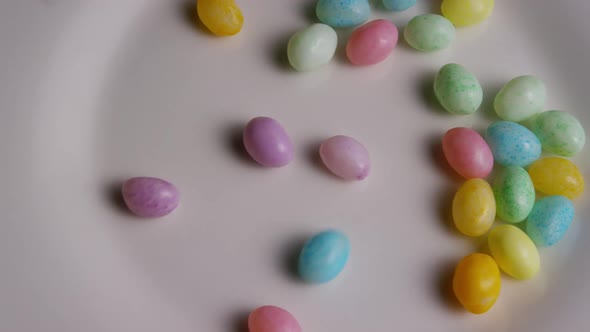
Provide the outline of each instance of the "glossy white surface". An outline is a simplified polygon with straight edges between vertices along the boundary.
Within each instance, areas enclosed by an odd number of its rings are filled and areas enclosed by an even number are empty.
[[[306,331],[563,331],[588,331],[590,260],[588,193],[576,201],[577,216],[568,234],[557,246],[541,250],[542,272],[533,281],[517,282],[505,277],[498,304],[486,315],[474,316],[449,307],[445,289],[454,264],[481,244],[454,234],[444,222],[456,183],[435,163],[434,148],[446,130],[457,125],[483,129],[495,115],[490,110],[494,95],[505,82],[518,75],[533,74],[546,81],[549,107],[573,112],[590,129],[590,68],[587,64],[590,42],[587,2],[537,0],[497,1],[494,14],[485,24],[459,30],[451,48],[434,54],[420,54],[401,44],[386,62],[361,69],[347,64],[341,48],[333,62],[315,73],[295,73],[284,60],[288,37],[310,23],[314,1],[268,0],[239,1],[245,17],[244,29],[237,37],[217,39],[190,23],[191,3],[179,0],[80,0],[0,1],[0,146],[2,157],[0,209],[3,213],[0,237],[0,331],[176,331],[243,331],[243,315],[261,304],[275,304],[292,312]],[[307,236],[328,227],[346,231],[353,245],[348,267],[333,283],[317,286],[304,285],[293,277],[290,266],[294,252]],[[286,127],[296,147],[296,158],[287,168],[268,170],[245,159],[236,140],[242,125],[253,116],[274,116]],[[140,220],[121,210],[113,194],[122,179],[138,175],[158,176],[175,183],[181,192],[181,205],[173,214],[161,220]],[[484,109],[471,116],[455,117],[441,112],[430,101],[433,74],[448,61],[463,64],[478,76],[484,88]],[[322,139],[341,133],[361,140],[372,156],[372,174],[365,182],[342,182],[318,166],[314,153]],[[436,11],[439,1],[423,1],[421,5],[401,14],[374,12],[375,17],[391,18],[400,28],[415,14]],[[590,152],[587,147],[576,160],[586,178],[590,178]]]

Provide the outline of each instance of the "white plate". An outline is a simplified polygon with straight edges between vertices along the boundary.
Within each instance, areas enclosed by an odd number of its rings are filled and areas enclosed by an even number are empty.
[[[440,168],[433,154],[443,132],[457,125],[485,128],[494,117],[489,104],[502,83],[517,75],[534,74],[542,78],[548,86],[548,107],[573,112],[590,129],[590,87],[588,1],[498,1],[493,15],[485,24],[460,30],[451,49],[433,54],[420,54],[401,44],[384,64],[354,69],[339,57],[321,71],[304,74],[292,73],[283,61],[287,37],[310,22],[314,1],[270,0],[240,1],[246,21],[243,32],[232,38],[215,38],[189,22],[193,4],[183,1],[103,1],[41,0],[0,2],[1,72],[2,228],[0,235],[0,331],[176,331],[243,331],[244,316],[258,305],[273,304],[286,308],[298,318],[305,331],[587,331],[590,267],[586,254],[590,252],[587,195],[577,200],[577,217],[567,236],[557,246],[541,250],[543,270],[534,280],[520,283],[505,277],[500,298],[490,313],[477,317],[454,307],[447,289],[451,269],[460,258],[478,249],[482,240],[472,241],[451,232],[444,221],[456,183]],[[348,267],[334,282],[319,286],[304,285],[292,275],[292,259],[303,238],[325,228],[338,228],[349,234],[354,248]],[[258,167],[245,158],[237,140],[242,124],[257,115],[273,116],[284,124],[296,145],[296,159],[286,168],[269,170]],[[457,117],[442,113],[430,102],[433,73],[448,61],[463,64],[479,76],[486,95],[483,110],[474,116]],[[174,182],[182,192],[181,206],[170,216],[157,220],[135,219],[121,207],[116,195],[121,180],[136,175],[158,176]],[[318,141],[336,134],[354,135],[369,148],[375,168],[366,182],[343,183],[325,172],[315,158]],[[438,9],[439,1],[427,1],[404,13],[375,12],[375,17],[388,17],[401,28],[413,15]],[[589,179],[590,152],[586,148],[576,161]]]

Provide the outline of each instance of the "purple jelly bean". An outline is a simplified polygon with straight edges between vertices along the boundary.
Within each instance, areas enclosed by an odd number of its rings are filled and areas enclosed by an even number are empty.
[[[173,211],[179,204],[179,193],[174,185],[162,179],[150,177],[134,177],[125,181],[122,187],[122,193],[124,201],[130,210],[135,214],[142,217],[161,217],[166,215]]]
[[[249,121],[246,126],[243,133],[243,140],[245,148],[250,156],[261,165],[269,167],[280,167],[288,164],[293,159],[293,145],[287,133],[278,121],[268,117],[258,117]]]

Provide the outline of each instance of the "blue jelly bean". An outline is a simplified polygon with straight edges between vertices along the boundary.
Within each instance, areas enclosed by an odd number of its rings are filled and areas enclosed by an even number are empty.
[[[573,203],[566,196],[549,196],[537,201],[527,219],[526,226],[526,232],[534,243],[539,246],[551,246],[559,241],[563,237],[570,226],[574,217],[575,211]]]
[[[524,167],[529,165],[540,157],[542,148],[539,139],[527,128],[517,123],[506,121],[498,121],[489,126],[486,132],[486,140],[494,156],[494,161],[503,166],[515,166]]]
[[[402,11],[406,10],[410,8],[416,4],[416,0],[383,0],[383,4],[386,9],[393,11]]]
[[[335,28],[351,27],[362,24],[368,20],[370,15],[370,8],[368,0],[319,0],[316,6],[316,15],[320,21]]]
[[[330,230],[317,234],[307,241],[303,247],[299,257],[298,268],[299,273],[302,279],[308,282],[315,283],[322,283],[327,282],[335,278],[344,268],[347,262],[350,251],[350,243],[347,237],[341,232]]]

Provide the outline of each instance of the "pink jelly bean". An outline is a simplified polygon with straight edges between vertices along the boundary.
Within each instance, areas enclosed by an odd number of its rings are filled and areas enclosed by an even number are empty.
[[[249,332],[301,332],[302,330],[296,319],[287,311],[281,308],[274,306],[262,306],[251,312],[248,318],[248,326]]]
[[[370,169],[370,161],[368,152],[363,145],[353,138],[346,136],[339,135],[330,138],[324,141],[320,147],[320,157],[328,169],[336,175],[347,180],[363,180],[368,176]]]
[[[452,168],[462,176],[468,179],[473,178],[485,178],[492,170],[494,161],[492,153],[488,145],[482,137],[474,130],[467,128],[453,128],[446,132],[443,137],[442,142],[443,150],[445,157]]]
[[[356,29],[351,35],[346,46],[346,54],[351,63],[358,65],[369,65],[378,63],[386,59],[395,47],[398,39],[398,31],[395,25],[388,20],[378,19],[365,24]]]
[[[142,217],[161,217],[166,215],[173,211],[179,204],[179,195],[178,191],[174,185],[162,179],[150,177],[135,177],[124,182],[122,188],[122,194],[125,202],[129,209],[135,214]]]

